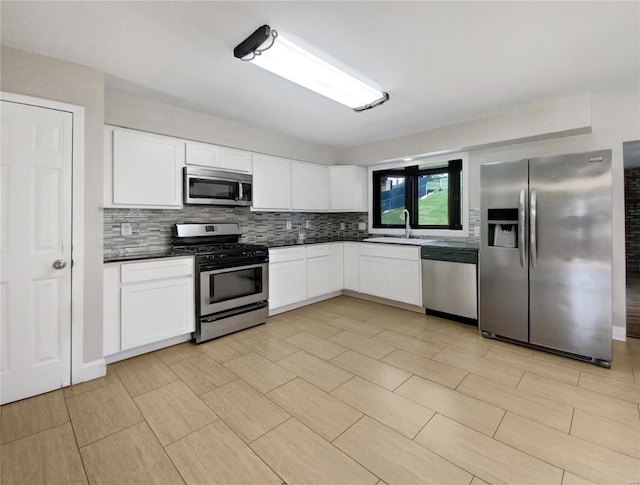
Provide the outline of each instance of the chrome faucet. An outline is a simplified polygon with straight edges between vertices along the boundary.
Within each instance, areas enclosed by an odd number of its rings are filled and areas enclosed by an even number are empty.
[[[412,230],[409,223],[410,218],[410,214],[408,210],[404,209],[401,215],[401,220],[405,221],[405,236],[406,238],[410,238],[412,233]]]

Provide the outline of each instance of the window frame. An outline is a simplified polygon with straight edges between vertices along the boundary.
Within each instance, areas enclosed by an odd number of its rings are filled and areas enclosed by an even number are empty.
[[[411,227],[417,235],[447,235],[466,236],[468,223],[468,208],[462,206],[468,192],[466,181],[468,180],[465,168],[467,157],[458,155],[450,157],[442,157],[437,160],[416,160],[408,164],[379,169],[371,169],[371,183],[372,191],[369,222],[372,233],[396,233],[404,231],[405,224],[382,224],[382,217],[381,179],[386,176],[392,176],[405,177],[405,208],[409,210]],[[449,178],[449,205],[448,209],[449,223],[442,225],[429,224],[420,226],[418,209],[419,205],[418,190],[420,176],[439,174],[447,173]],[[426,164],[424,168],[419,167]]]

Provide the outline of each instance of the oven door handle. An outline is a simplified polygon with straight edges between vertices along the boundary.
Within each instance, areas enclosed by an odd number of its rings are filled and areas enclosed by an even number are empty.
[[[211,274],[218,274],[237,271],[265,267],[269,263],[265,262],[263,263],[259,263],[250,265],[238,266],[234,266],[226,268],[208,270],[200,271],[200,275]]]

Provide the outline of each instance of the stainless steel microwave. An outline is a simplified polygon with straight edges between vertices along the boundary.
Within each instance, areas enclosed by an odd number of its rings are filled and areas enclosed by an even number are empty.
[[[198,167],[186,166],[184,170],[184,204],[245,206],[250,206],[252,202],[252,175],[209,169]]]

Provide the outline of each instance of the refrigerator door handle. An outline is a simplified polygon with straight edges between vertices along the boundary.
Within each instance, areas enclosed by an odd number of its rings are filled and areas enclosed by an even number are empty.
[[[527,267],[526,266],[526,256],[525,249],[526,239],[525,220],[526,216],[525,211],[525,193],[524,189],[521,189],[519,196],[518,226],[519,227],[518,234],[518,243],[520,259],[520,263],[523,268]]]
[[[537,200],[536,191],[532,188],[530,195],[530,251],[531,267],[534,268],[536,267],[537,259],[537,237],[536,233],[537,225]]]

